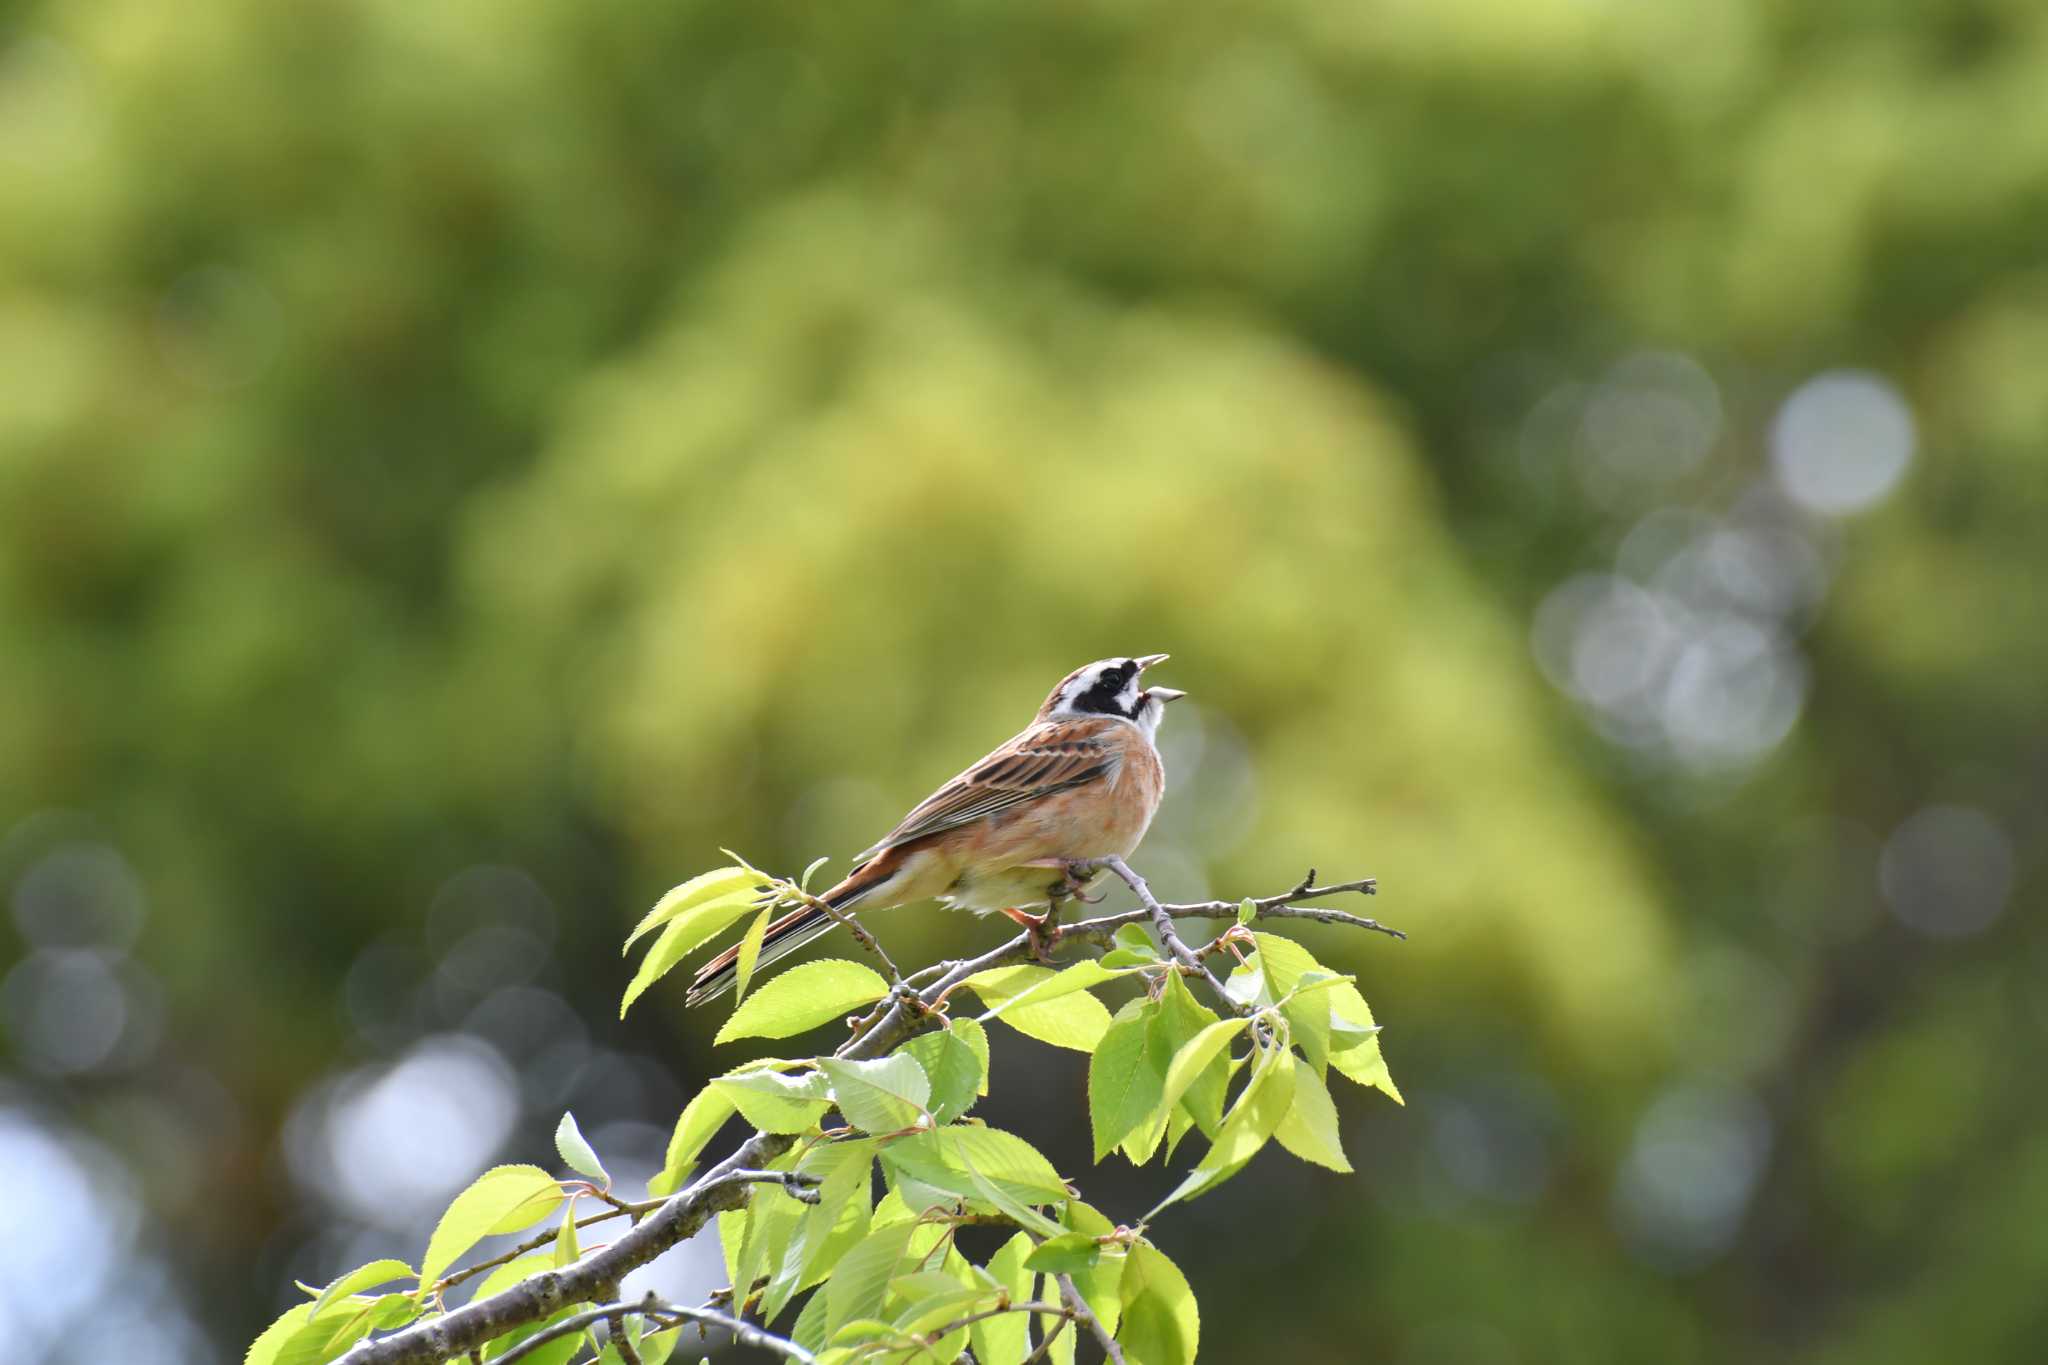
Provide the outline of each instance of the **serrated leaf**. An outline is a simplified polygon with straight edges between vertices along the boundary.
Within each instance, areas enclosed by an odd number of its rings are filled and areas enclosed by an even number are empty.
[[[1111,938],[1116,949],[1132,953],[1155,962],[1159,959],[1158,949],[1145,929],[1138,924],[1130,923],[1118,927]]]
[[[774,915],[774,908],[764,908],[749,927],[739,943],[735,961],[735,982],[734,1003],[736,1007],[743,1002],[752,979],[769,925]]]
[[[1096,1264],[1084,1270],[1068,1272],[1078,1292],[1108,1331],[1114,1333],[1119,1322],[1121,1307],[1118,1292],[1123,1266],[1123,1256],[1120,1250],[1105,1247]],[[1061,1215],[1061,1223],[1065,1229],[1099,1239],[1114,1232],[1114,1223],[1099,1210],[1078,1199],[1070,1199]]]
[[[396,1281],[417,1279],[408,1263],[392,1258],[385,1258],[368,1263],[336,1278],[325,1287],[315,1299],[309,1317],[319,1317],[338,1301],[371,1288]]]
[[[471,1302],[481,1301],[533,1275],[545,1272],[554,1268],[552,1251],[537,1251],[495,1268],[477,1284],[470,1297]]]
[[[1265,1145],[1293,1102],[1295,1060],[1291,1051],[1277,1047],[1261,1055],[1244,1090],[1222,1124],[1212,1146],[1195,1168],[1144,1220],[1148,1223],[1169,1204],[1206,1192],[1233,1176]]]
[[[1026,1140],[1006,1131],[970,1123],[917,1134],[889,1143],[880,1150],[883,1161],[931,1185],[971,1198],[978,1190],[971,1180],[961,1182],[972,1170],[1004,1187],[1012,1198],[1029,1204],[1054,1203],[1067,1198],[1067,1187],[1050,1161]]]
[[[991,1057],[989,1041],[985,1028],[977,1021],[971,1018],[959,1018],[951,1021],[949,1031],[957,1038],[968,1045],[979,1061],[980,1078],[977,1084],[977,1096],[984,1097],[990,1093],[990,1077]]]
[[[875,1140],[866,1138],[818,1145],[805,1155],[797,1169],[820,1179],[818,1204],[808,1210],[788,1253],[796,1269],[798,1291],[827,1276],[844,1252],[864,1237],[870,1228]]]
[[[1312,1066],[1299,1065],[1294,1068],[1294,1100],[1274,1131],[1274,1137],[1287,1150],[1302,1159],[1340,1172],[1349,1173],[1353,1169],[1342,1148],[1337,1110],[1324,1082]]]
[[[1024,990],[1051,980],[1055,973],[1044,967],[1024,966],[990,970],[967,979],[987,1006],[1002,1010],[1002,1021],[1020,1033],[1051,1045],[1091,1052],[1109,1026],[1110,1014],[1100,1001],[1083,988],[1053,997],[1037,996],[1027,1003],[1009,1005]]]
[[[1032,1250],[1024,1264],[1031,1270],[1055,1275],[1086,1272],[1100,1261],[1102,1248],[1095,1237],[1077,1232],[1069,1232],[1047,1240]]]
[[[1249,1023],[1244,1017],[1234,1017],[1206,1025],[1177,1051],[1166,1072],[1162,1102],[1170,1105],[1180,1102],[1213,1063],[1224,1056],[1230,1043]]]
[[[244,1354],[244,1365],[275,1365],[277,1357],[287,1342],[307,1325],[313,1314],[314,1303],[297,1304],[275,1319],[252,1343]]]
[[[787,1264],[790,1245],[811,1208],[779,1186],[760,1186],[750,1199],[745,1240],[738,1264],[739,1277],[734,1287],[768,1281],[762,1292],[760,1307],[761,1321],[773,1321],[796,1290],[795,1272],[783,1277],[777,1272]],[[793,1166],[790,1153],[771,1163],[771,1169],[787,1169]]]
[[[580,1255],[580,1247],[574,1214],[575,1202],[572,1198],[557,1231],[554,1247],[553,1264],[558,1269],[573,1263]]]
[[[563,1202],[564,1194],[555,1179],[545,1171],[532,1165],[508,1165],[491,1168],[457,1196],[437,1223],[419,1269],[422,1284],[437,1282],[459,1257],[486,1236],[521,1230],[543,1220]]]
[[[909,1221],[877,1227],[844,1255],[821,1291],[827,1300],[825,1338],[830,1341],[846,1323],[879,1316],[888,1285],[902,1262],[916,1224]]]
[[[322,1365],[337,1358],[373,1329],[367,1314],[359,1312],[351,1315],[333,1315],[306,1323],[285,1340],[274,1356],[274,1365]]]
[[[621,952],[648,932],[710,902],[738,892],[745,892],[749,899],[767,880],[753,869],[742,867],[723,867],[703,873],[673,888],[661,897],[626,938]]]
[[[877,972],[857,963],[834,958],[800,964],[776,976],[736,1009],[714,1038],[718,1044],[746,1037],[784,1038],[798,1034],[840,1017],[855,1008],[872,1003],[888,993],[888,984]]]
[[[594,1150],[583,1136],[572,1112],[565,1111],[558,1123],[555,1135],[555,1144],[559,1155],[570,1168],[578,1173],[603,1182],[605,1189],[610,1187],[610,1178]]]
[[[647,952],[622,998],[619,1017],[624,1018],[631,1004],[692,952],[754,908],[758,897],[750,887],[698,905],[667,924]]]
[[[916,1059],[930,1080],[929,1108],[935,1123],[946,1124],[961,1116],[971,1107],[985,1079],[984,1064],[973,1048],[950,1029],[940,1029],[912,1039],[897,1050]]]
[[[859,1061],[825,1058],[818,1063],[830,1080],[833,1098],[842,1113],[855,1128],[871,1133],[890,1133],[914,1127],[924,1121],[931,1090],[929,1078],[915,1057],[901,1052],[880,1059]]]
[[[1092,1055],[1088,1073],[1088,1099],[1095,1160],[1099,1161],[1129,1134],[1148,1123],[1161,1101],[1165,1078],[1153,1064],[1147,1039],[1157,1007],[1151,1001],[1141,999],[1128,1002],[1119,1012]]]
[[[1134,1244],[1126,1258],[1119,1294],[1123,1310],[1117,1337],[1129,1365],[1194,1365],[1199,1341],[1199,1314],[1195,1298],[1183,1274],[1170,1259],[1149,1244]]]
[[[978,1365],[1021,1365],[1029,1349],[1027,1314],[1002,1314],[972,1325],[969,1333],[973,1356]],[[987,1266],[987,1274],[1008,1296],[1011,1303],[1022,1303],[1030,1298],[1032,1275],[1026,1268],[1026,1258],[1032,1253],[1032,1242],[1026,1234],[1019,1232],[991,1257]]]
[[[697,1158],[735,1110],[731,1097],[708,1085],[691,1099],[679,1116],[670,1138],[661,1172],[648,1181],[648,1191],[651,1197],[667,1197],[680,1188],[694,1168]]]
[[[1147,1041],[1155,1065],[1164,1076],[1182,1047],[1219,1019],[1215,1012],[1195,1000],[1179,973],[1168,975],[1159,1011]],[[1221,1121],[1228,1080],[1228,1062],[1220,1053],[1169,1101],[1162,1098],[1162,1108],[1168,1116],[1166,1137],[1171,1143],[1186,1127],[1173,1123],[1183,1112],[1212,1137]]]
[[[1044,1004],[1116,979],[1119,973],[1105,968],[1096,959],[1084,959],[1057,970],[1031,965],[1023,965],[988,969],[968,977],[964,983],[992,1006],[982,1017],[983,1022],[1014,1010]]]
[[[828,1082],[820,1072],[807,1072],[791,1077],[769,1070],[752,1070],[711,1080],[710,1085],[734,1105],[746,1121],[762,1131],[773,1133],[801,1133],[815,1125],[831,1104]]]

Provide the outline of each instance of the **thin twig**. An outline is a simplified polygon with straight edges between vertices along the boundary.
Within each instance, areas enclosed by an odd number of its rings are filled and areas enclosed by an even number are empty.
[[[1131,889],[1149,914],[1164,946],[1185,972],[1204,978],[1218,996],[1238,1010],[1243,1008],[1239,1003],[1230,1000],[1222,984],[1187,946],[1175,930],[1172,917],[1151,891],[1148,883],[1119,856],[1111,855],[1079,866],[1105,868],[1113,872]]]
[[[863,947],[878,957],[887,969],[892,984],[903,985],[904,978],[889,955],[882,947],[878,939],[850,913],[834,907],[822,898],[806,892],[798,892],[804,904],[844,926]]]
[[[962,1317],[926,1333],[918,1334],[917,1339],[928,1346],[942,1340],[953,1332],[982,1321],[1012,1313],[1042,1314],[1066,1319],[1071,1316],[1071,1311],[1063,1306],[1036,1301],[1031,1301],[986,1309]]]
[[[1071,1317],[1062,1317],[1046,1335],[1035,1350],[1023,1361],[1021,1365],[1031,1365],[1048,1357],[1053,1343],[1071,1323]]]
[[[511,1262],[556,1240],[559,1234],[559,1225],[557,1224],[497,1256],[464,1268],[437,1281],[437,1288],[444,1292],[486,1271]],[[599,1213],[576,1221],[578,1229],[621,1216],[624,1210]]]
[[[1107,1360],[1114,1365],[1126,1365],[1120,1346],[1083,1299],[1068,1273],[1056,1277],[1065,1302],[1077,1320],[1087,1325],[1105,1350]]]

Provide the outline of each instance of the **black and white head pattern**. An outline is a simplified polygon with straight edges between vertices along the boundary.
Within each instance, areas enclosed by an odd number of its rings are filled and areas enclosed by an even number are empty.
[[[1142,703],[1139,684],[1140,664],[1134,658],[1113,658],[1095,662],[1073,672],[1062,682],[1048,702],[1048,711],[1065,716],[1112,715],[1135,720]]]
[[[1149,736],[1158,728],[1166,703],[1184,695],[1179,690],[1162,687],[1141,687],[1141,677],[1148,667],[1163,662],[1168,656],[1160,654],[1131,658],[1115,658],[1097,661],[1073,672],[1053,691],[1041,713],[1043,719],[1069,719],[1111,715],[1134,722]]]

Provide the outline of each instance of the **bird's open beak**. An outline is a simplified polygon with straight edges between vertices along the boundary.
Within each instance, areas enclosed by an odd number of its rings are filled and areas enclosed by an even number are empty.
[[[1185,691],[1164,687],[1151,687],[1144,690],[1146,696],[1167,703],[1180,699],[1186,695]],[[1136,661],[1140,673],[1169,659],[1170,655],[1163,653],[1139,657]]]

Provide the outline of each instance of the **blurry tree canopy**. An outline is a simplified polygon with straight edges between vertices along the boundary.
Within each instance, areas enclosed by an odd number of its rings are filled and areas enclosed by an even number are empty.
[[[2039,1200],[2048,1158],[2028,1063],[2042,1043],[2040,880],[2047,414],[2048,13],[2031,4],[1518,3],[767,6],[103,0],[17,7],[0,28],[0,876],[85,832],[122,850],[150,907],[135,956],[162,988],[164,1058],[216,1077],[239,1111],[193,1166],[151,1165],[120,1097],[38,1085],[137,1168],[145,1202],[194,1226],[207,1321],[228,1341],[270,1318],[300,1224],[275,1138],[311,1067],[360,1060],[340,984],[370,944],[414,941],[439,886],[478,861],[524,866],[564,910],[554,985],[603,1020],[620,970],[608,947],[654,894],[726,841],[769,863],[863,846],[930,784],[1011,731],[1065,668],[1111,652],[1172,650],[1193,784],[1152,835],[1162,892],[1283,880],[1336,851],[1378,877],[1414,939],[1372,995],[1415,1047],[1402,1072],[1439,1125],[1384,1139],[1358,1192],[1293,1194],[1321,1279],[1279,1256],[1252,1288],[1300,1311],[1299,1340],[1217,1321],[1213,1351],[1397,1359],[2021,1358],[2038,1339]],[[1761,627],[1784,720],[1738,762],[1687,765],[1532,664],[1532,622],[1574,575],[1605,574],[1668,510],[1791,546],[1811,590]],[[1840,517],[1785,506],[1781,406],[1819,373],[1876,373],[1908,408],[1910,464],[1892,496]],[[1623,467],[1586,455],[1587,414],[1637,354],[1679,355],[1712,397],[1696,459]],[[629,1035],[689,1070],[706,1045],[666,998]],[[894,931],[917,953],[973,943],[974,925],[909,914]],[[1975,935],[1938,929],[1956,887],[1997,890]],[[1986,858],[1912,863],[1946,829],[1982,830]],[[1666,1176],[1727,1171],[1732,1223]]]

